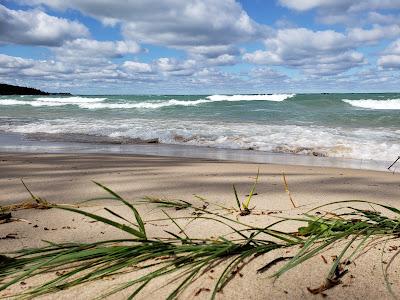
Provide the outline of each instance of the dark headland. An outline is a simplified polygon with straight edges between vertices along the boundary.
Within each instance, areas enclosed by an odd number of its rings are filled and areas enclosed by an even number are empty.
[[[50,93],[42,91],[38,89],[27,87],[18,86],[6,84],[0,84],[0,95],[72,95],[69,93]]]

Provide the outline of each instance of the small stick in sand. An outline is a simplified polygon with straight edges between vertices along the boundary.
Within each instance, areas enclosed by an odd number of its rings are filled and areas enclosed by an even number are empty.
[[[400,156],[398,156],[398,158],[386,169],[390,170],[397,162],[398,160],[399,162]]]
[[[291,195],[286,179],[285,174],[286,173],[282,172],[283,178],[285,188],[285,192],[286,191],[293,206],[293,208],[297,208],[297,207],[294,202]]]

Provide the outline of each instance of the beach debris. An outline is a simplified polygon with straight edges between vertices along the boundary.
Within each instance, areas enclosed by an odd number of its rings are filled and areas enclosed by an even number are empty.
[[[49,209],[51,208],[49,204],[47,203],[41,203],[35,202],[27,201],[25,202],[14,204],[3,206],[1,208],[2,210],[7,211],[13,211],[29,209]]]
[[[31,196],[31,200],[25,201],[21,203],[14,204],[3,206],[0,207],[0,211],[7,212],[14,211],[28,209],[47,209],[51,208],[51,204],[45,200],[41,198],[34,195],[33,194],[29,189],[22,179],[21,180],[21,181],[23,185],[30,195]],[[0,223],[2,219],[1,215],[0,214]]]
[[[386,169],[390,170],[400,159],[400,156],[398,156],[396,160]]]
[[[7,236],[0,237],[0,239],[4,240],[9,239],[16,239],[18,238],[18,234],[16,233],[10,233],[6,235]]]
[[[0,224],[5,223],[11,222],[10,221],[12,217],[11,213],[9,212],[7,213],[0,213]],[[0,209],[3,210],[3,208]]]
[[[13,217],[12,216],[11,212],[2,213],[0,212],[0,224],[3,224],[13,222],[19,222],[17,221],[25,222],[29,224],[31,224],[31,222],[27,220],[21,218],[17,218]],[[0,211],[6,210],[4,207],[0,207]]]
[[[332,288],[342,283],[341,279],[344,275],[348,273],[348,269],[343,269],[342,264],[338,264],[333,274],[333,276],[327,278],[324,283],[320,286],[316,288],[313,288],[307,287],[307,289],[310,293],[315,294],[322,294],[327,290]]]
[[[296,204],[294,202],[289,189],[285,174],[283,171],[282,174],[284,185],[285,190],[288,195],[289,199],[290,200],[293,207],[293,208],[297,208]]]
[[[208,292],[212,291],[208,288],[201,288],[197,290],[195,294],[195,296],[197,296],[201,293],[204,292]]]
[[[322,255],[321,256],[321,257],[325,264],[328,264],[328,262],[326,258]]]
[[[253,197],[254,196],[258,195],[258,193],[253,193]],[[249,194],[244,195],[247,197],[251,195]]]
[[[266,265],[262,267],[257,270],[257,273],[263,273],[267,271],[273,266],[282,261],[293,259],[293,256],[289,256],[291,257],[279,257],[266,264]]]

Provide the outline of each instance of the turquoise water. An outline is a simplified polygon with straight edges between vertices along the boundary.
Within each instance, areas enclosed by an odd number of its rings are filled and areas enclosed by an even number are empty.
[[[400,94],[278,94],[276,95],[183,95],[101,96],[6,96],[0,97],[0,131],[7,133],[20,133],[31,139],[41,139],[66,142],[87,141],[98,143],[123,143],[156,142],[167,144],[177,144],[234,149],[249,149],[261,151],[307,155],[390,161],[397,157],[400,153]]]

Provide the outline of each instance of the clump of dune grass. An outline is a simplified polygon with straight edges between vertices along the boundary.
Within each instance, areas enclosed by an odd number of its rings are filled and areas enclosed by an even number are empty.
[[[255,192],[256,187],[258,182],[259,176],[259,168],[253,186],[250,191],[249,195],[247,196],[246,200],[241,203],[239,199],[237,191],[235,185],[233,185],[233,189],[237,206],[238,206],[239,211],[241,216],[249,215],[251,212],[250,203],[253,196]]]
[[[131,273],[133,278],[102,293],[102,297],[110,296],[125,289],[133,288],[127,299],[133,299],[152,281],[167,275],[173,276],[169,283],[174,283],[174,290],[165,298],[172,299],[177,297],[191,284],[213,266],[224,263],[224,267],[215,281],[211,294],[211,300],[228,284],[238,266],[250,259],[272,251],[288,248],[299,249],[293,257],[280,257],[265,264],[258,272],[267,272],[272,265],[287,260],[272,276],[278,277],[322,252],[339,241],[346,241],[346,245],[338,254],[321,286],[313,289],[309,288],[311,293],[320,293],[338,284],[347,271],[346,267],[365,247],[367,240],[372,237],[398,238],[400,234],[400,211],[393,207],[361,201],[346,201],[331,203],[342,206],[329,213],[313,213],[326,208],[321,206],[297,217],[281,217],[275,222],[265,227],[259,227],[247,224],[236,218],[212,209],[208,204],[196,205],[180,200],[145,198],[142,202],[169,208],[193,210],[196,214],[184,218],[194,220],[206,220],[224,225],[231,232],[217,238],[191,238],[178,223],[176,218],[172,217],[165,211],[166,217],[160,221],[168,221],[178,229],[174,232],[166,229],[167,236],[149,236],[144,221],[135,207],[116,193],[103,185],[95,183],[106,191],[108,196],[100,199],[109,199],[123,204],[131,213],[130,220],[107,208],[106,210],[114,219],[101,216],[71,206],[47,204],[51,207],[76,213],[108,225],[129,234],[130,238],[100,241],[93,243],[65,243],[59,244],[48,242],[46,246],[32,249],[22,249],[15,252],[0,256],[0,292],[21,281],[52,272],[63,270],[60,276],[39,284],[15,296],[30,298],[54,292],[121,273]],[[299,227],[296,232],[287,232],[276,229],[277,225],[284,222],[303,222],[304,226]],[[235,197],[240,211],[249,210],[250,199],[255,189],[254,184],[247,199],[241,205],[235,188]],[[390,212],[394,217],[387,216],[378,211],[355,208],[350,205],[367,204]],[[386,282],[389,282],[388,269],[393,260],[386,267],[384,274]],[[139,269],[148,272],[138,274]],[[352,245],[356,245],[354,250],[350,251]]]

